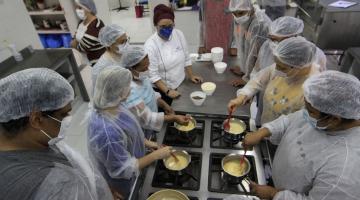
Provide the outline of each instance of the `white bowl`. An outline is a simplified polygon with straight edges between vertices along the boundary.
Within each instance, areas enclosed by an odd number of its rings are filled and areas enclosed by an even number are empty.
[[[222,62],[218,62],[214,64],[215,69],[218,74],[220,74],[224,73],[227,67],[227,63]]]
[[[216,88],[216,84],[212,82],[206,82],[202,84],[201,87],[203,92],[207,94],[205,95],[211,96],[214,92]]]
[[[204,92],[200,91],[194,91],[196,92],[192,92],[190,95],[190,98],[194,104],[194,105],[199,106],[201,106],[204,102],[206,98],[206,94]],[[195,99],[197,98],[201,98],[199,99]],[[195,96],[196,98],[194,98]]]
[[[211,49],[211,56],[212,60],[214,63],[219,62],[221,62],[223,60],[223,56],[224,52],[223,48],[219,47],[215,47]]]

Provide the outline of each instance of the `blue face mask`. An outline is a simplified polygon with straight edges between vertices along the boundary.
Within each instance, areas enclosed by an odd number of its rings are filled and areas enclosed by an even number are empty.
[[[161,28],[159,31],[159,35],[165,39],[169,39],[172,33],[173,29],[173,27],[163,27],[165,28]]]
[[[328,128],[328,126],[324,127],[321,127],[317,126],[318,121],[320,121],[323,119],[316,119],[310,116],[307,110],[305,109],[304,108],[303,115],[305,120],[309,123],[315,128],[319,130],[324,130]]]

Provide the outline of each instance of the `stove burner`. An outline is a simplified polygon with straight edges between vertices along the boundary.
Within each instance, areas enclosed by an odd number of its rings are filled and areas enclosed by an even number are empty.
[[[165,167],[162,160],[160,160],[157,162],[152,183],[153,187],[165,188],[178,189],[195,190],[199,190],[200,186],[201,170],[201,160],[202,156],[201,153],[188,152],[191,156],[191,162],[188,167],[183,170],[178,172],[169,170]]]
[[[189,200],[199,200],[199,198],[195,197],[188,196]],[[149,197],[153,194],[155,193],[151,193],[147,196]],[[216,200],[218,199],[214,199],[212,200]]]
[[[251,180],[255,182],[258,182],[256,172],[254,169],[255,167],[255,161],[253,157],[251,156],[246,156],[246,157],[250,162],[252,167],[247,177],[239,182],[232,182],[227,180],[223,177],[226,177],[221,165],[222,158],[226,156],[226,154],[222,154],[212,153],[210,156],[209,175],[208,190],[212,192],[224,193],[235,194],[248,194],[249,190],[249,184],[248,180]]]
[[[200,148],[203,146],[203,142],[204,132],[205,121],[199,120],[197,120],[197,125],[195,129],[191,131],[186,133],[178,131],[174,126],[173,124],[168,124],[167,127],[163,143],[170,146],[191,147]]]
[[[224,132],[222,127],[223,121],[219,121],[215,120],[211,122],[211,137],[210,135],[211,142],[210,146],[213,148],[230,149],[243,149],[242,144],[242,142],[234,141],[229,140],[228,138],[224,137]],[[246,124],[248,128],[248,124],[246,119],[241,119],[246,123]],[[247,131],[249,131],[248,129],[247,127]]]

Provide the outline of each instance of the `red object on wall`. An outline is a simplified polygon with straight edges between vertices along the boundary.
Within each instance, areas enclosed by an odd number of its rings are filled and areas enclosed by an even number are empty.
[[[228,56],[228,51],[231,46],[231,42],[233,33],[232,32],[232,28],[233,18],[231,13],[225,13],[225,10],[227,10],[230,0],[204,0],[204,19],[205,23],[204,32],[205,30],[204,38],[204,42],[206,50],[210,53],[211,48],[216,47],[222,47],[224,50],[224,54]]]

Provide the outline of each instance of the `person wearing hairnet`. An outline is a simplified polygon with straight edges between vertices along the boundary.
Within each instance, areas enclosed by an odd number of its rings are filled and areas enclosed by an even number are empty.
[[[229,9],[232,13],[234,17],[234,33],[232,45],[232,50],[236,49],[237,53],[236,53],[239,58],[239,66],[230,69],[233,73],[243,77],[231,81],[231,84],[236,87],[240,86],[245,85],[250,78],[250,74],[254,68],[256,60],[258,56],[259,49],[266,39],[268,32],[268,27],[271,21],[263,12],[259,10],[254,8],[250,0],[231,0],[229,4]],[[232,55],[234,54],[232,51]]]
[[[261,116],[261,124],[274,120],[283,114],[288,114],[301,109],[304,105],[303,100],[303,94],[302,85],[307,78],[314,74],[319,73],[318,68],[313,63],[313,58],[316,51],[316,46],[312,43],[301,37],[294,37],[282,41],[274,50],[273,55],[274,53],[275,64],[262,70],[241,89],[237,90],[237,98],[230,101],[228,105],[229,110],[233,109],[237,106],[243,105],[249,102],[258,92],[262,91],[264,92],[262,113]]]
[[[124,105],[131,91],[132,73],[128,70],[124,68],[116,66],[110,66],[101,71],[97,79],[95,87],[95,91],[93,99],[93,109],[89,120],[88,131],[88,145],[90,157],[98,167],[103,174],[108,183],[112,189],[120,193],[126,199],[130,192],[136,178],[139,174],[141,169],[149,165],[157,160],[165,158],[169,156],[171,151],[171,147],[160,147],[145,139],[143,131],[135,116]],[[145,156],[145,146],[155,150],[151,153]]]
[[[282,40],[292,37],[298,36],[302,33],[304,28],[304,22],[300,19],[288,16],[284,16],[277,19],[270,24],[269,30],[268,39],[264,42],[259,51],[259,55],[254,68],[252,72],[252,75],[256,74],[260,70],[272,65],[274,63],[274,59],[272,51]],[[326,71],[326,57],[322,50],[317,47],[316,54],[314,58],[314,62],[318,65],[320,71]]]
[[[201,83],[203,79],[199,76],[193,74],[191,60],[189,54],[186,40],[184,34],[179,30],[174,28],[175,24],[175,16],[173,10],[169,7],[163,4],[159,4],[154,9],[153,23],[157,30],[146,42],[144,46],[150,60],[149,73],[150,81],[156,86],[155,91],[160,92],[161,95],[165,102],[171,105],[173,99],[178,98],[181,94],[176,90],[184,80],[186,75],[193,83]]]
[[[120,65],[122,55],[128,47],[130,38],[127,35],[125,29],[120,26],[116,24],[112,24],[104,27],[100,30],[99,36],[99,40],[102,45],[106,47],[106,51],[100,58],[93,68],[92,73],[92,77],[93,87],[95,87],[96,78],[100,71],[109,66]]]
[[[248,133],[242,143],[248,148],[257,144],[263,139],[268,139],[271,143],[279,145],[273,161],[272,176],[275,187],[258,185],[253,182],[250,186],[253,193],[262,199],[285,200],[358,200],[360,196],[360,161],[359,157],[360,153],[360,82],[355,76],[335,71],[325,71],[306,80],[303,86],[305,106],[303,109],[288,115],[283,115],[277,119],[264,125],[256,132]]]
[[[273,20],[274,20],[285,15],[286,9],[287,0],[257,0],[258,4],[264,9],[265,9],[265,12],[270,19]]]
[[[104,23],[96,16],[97,10],[95,4],[93,0],[75,0],[76,12],[77,17],[80,19],[80,23],[79,23],[76,31],[75,36],[71,43],[72,48],[76,49],[81,52],[85,53],[92,67],[100,57],[106,50],[100,43],[98,39],[99,32],[102,27],[104,27]]]
[[[131,71],[133,77],[133,81],[131,83],[131,91],[129,96],[126,101],[126,105],[129,110],[138,118],[140,123],[145,130],[145,137],[149,139],[154,131],[160,131],[164,123],[164,121],[169,122],[176,122],[180,124],[184,124],[188,123],[188,117],[180,115],[176,115],[172,108],[163,100],[161,99],[161,95],[153,90],[152,85],[148,77],[149,58],[142,48],[130,46],[127,50],[123,55],[121,65]],[[165,111],[166,115],[162,112],[158,113],[158,106],[162,108]]]
[[[59,200],[66,199],[89,200],[89,199],[98,200],[102,199],[111,200],[113,197],[105,180],[97,170],[78,153],[69,147],[63,140],[66,136],[71,122],[71,103],[74,98],[74,91],[70,84],[59,74],[52,70],[44,68],[35,68],[16,72],[0,80],[0,195],[1,199],[21,200],[26,199],[42,200],[49,199]]]

